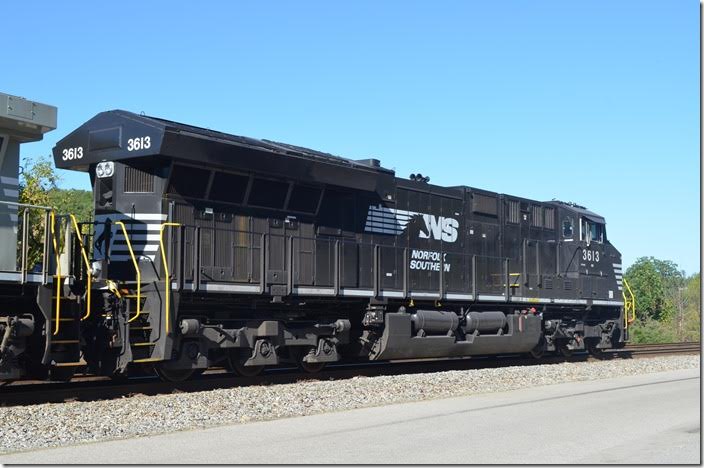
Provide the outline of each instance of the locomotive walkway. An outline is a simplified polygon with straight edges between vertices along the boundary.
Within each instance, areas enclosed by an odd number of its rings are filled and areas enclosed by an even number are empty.
[[[630,463],[700,463],[700,374],[698,368],[583,382],[575,382],[496,393],[392,405],[302,417],[181,432],[135,439],[111,441],[4,455],[0,455],[0,463],[175,463],[458,463]]]

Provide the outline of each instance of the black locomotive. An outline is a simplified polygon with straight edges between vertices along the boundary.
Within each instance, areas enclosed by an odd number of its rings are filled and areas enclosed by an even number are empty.
[[[531,352],[537,358],[547,351],[599,350],[622,346],[627,339],[628,317],[623,308],[621,256],[607,239],[604,219],[581,206],[557,201],[540,202],[465,186],[445,187],[430,184],[421,174],[401,179],[375,159],[353,160],[278,142],[241,137],[161,119],[118,110],[100,113],[60,141],[54,149],[55,166],[89,173],[94,191],[95,219],[66,225],[64,257],[57,255],[62,248],[47,241],[47,264],[64,270],[40,291],[31,340],[42,345],[41,362],[53,370],[84,365],[93,373],[116,374],[147,365],[167,380],[180,380],[211,366],[225,365],[247,376],[283,362],[295,362],[308,371],[320,370],[326,363],[353,360],[383,360]]]

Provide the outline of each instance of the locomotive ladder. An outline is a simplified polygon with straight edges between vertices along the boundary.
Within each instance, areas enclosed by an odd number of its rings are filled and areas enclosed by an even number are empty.
[[[130,351],[127,357],[132,363],[141,363],[158,362],[167,359],[170,349],[168,337],[171,331],[170,316],[171,287],[169,269],[164,242],[164,232],[167,227],[177,227],[181,224],[167,222],[160,225],[160,252],[163,269],[164,286],[162,291],[158,282],[148,283],[143,286],[139,264],[125,226],[123,222],[117,220],[116,224],[121,228],[136,276],[136,284],[134,290],[120,296],[127,300],[126,338]],[[155,305],[164,304],[162,313],[162,308]]]
[[[627,334],[629,325],[634,322],[636,317],[635,312],[636,301],[635,296],[630,286],[625,278],[623,278],[623,284],[625,287],[622,292],[623,297],[624,301],[624,329]]]
[[[87,364],[80,357],[80,322],[83,318],[77,296],[72,297],[65,282],[76,278],[72,271],[63,272],[61,262],[61,251],[66,252],[70,247],[72,240],[68,223],[65,228],[66,242],[62,250],[60,243],[61,233],[61,222],[57,223],[55,210],[51,209],[47,213],[46,219],[48,227],[45,231],[45,242],[49,245],[47,233],[52,237],[50,246],[54,256],[55,272],[52,276],[53,284],[44,288],[40,288],[38,300],[43,310],[52,311],[48,314],[51,319],[47,324],[46,345],[43,363],[54,368],[73,368]],[[82,240],[80,241],[81,253],[89,276],[90,267]],[[80,237],[80,232],[77,227],[77,223],[73,215],[69,215],[78,236]],[[90,299],[90,284],[88,284],[87,295]],[[48,262],[49,256],[45,255],[44,261]],[[88,308],[91,303],[88,298]]]

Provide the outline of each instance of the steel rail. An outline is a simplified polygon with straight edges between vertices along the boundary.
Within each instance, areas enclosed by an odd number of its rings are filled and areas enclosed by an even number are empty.
[[[222,368],[212,368],[198,378],[178,383],[162,382],[155,376],[144,376],[121,381],[114,381],[107,377],[87,376],[77,377],[71,382],[64,383],[19,381],[0,387],[0,406],[25,405],[72,400],[96,400],[117,398],[137,394],[153,395],[166,393],[203,391],[229,387],[294,383],[303,379],[312,380],[342,380],[360,376],[395,375],[516,366],[533,366],[571,362],[584,362],[601,360],[638,358],[652,356],[699,353],[702,345],[697,343],[672,343],[660,345],[632,345],[619,349],[606,350],[602,356],[596,357],[584,352],[577,352],[569,358],[555,355],[549,355],[537,360],[531,357],[514,354],[465,358],[445,358],[401,360],[385,362],[356,362],[332,364],[317,374],[308,374],[295,367],[279,367],[267,369],[257,377],[243,377],[229,373]]]

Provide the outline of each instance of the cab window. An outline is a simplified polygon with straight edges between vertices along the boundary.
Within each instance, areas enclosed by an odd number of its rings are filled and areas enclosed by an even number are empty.
[[[585,218],[582,218],[581,221],[580,240],[587,242],[592,242],[603,243],[605,238],[605,230],[603,224],[594,222],[589,220]]]
[[[572,238],[573,236],[573,222],[572,218],[569,217],[564,219],[562,225],[563,237],[568,238]]]

